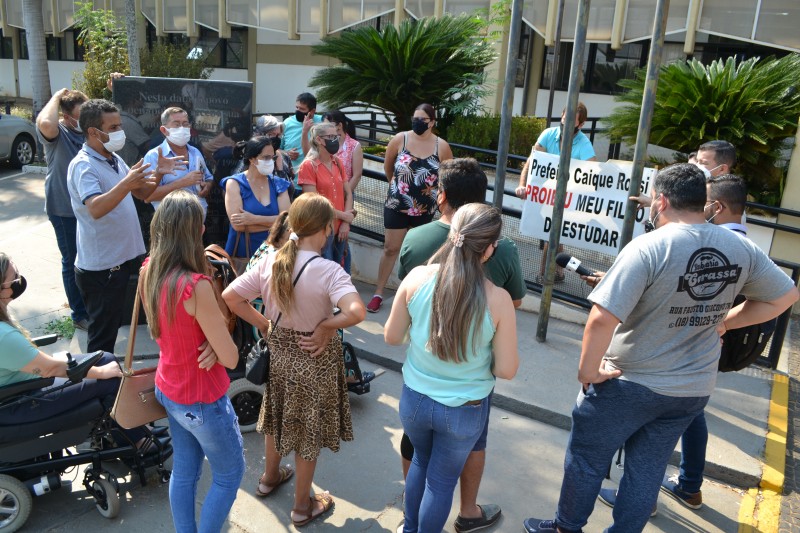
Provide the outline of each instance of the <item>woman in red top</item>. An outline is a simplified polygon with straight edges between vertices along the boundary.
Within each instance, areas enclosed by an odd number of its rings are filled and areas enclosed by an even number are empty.
[[[206,263],[202,246],[203,210],[196,196],[180,189],[167,195],[156,211],[151,224],[151,256],[143,268],[143,296],[151,334],[161,348],[156,379],[156,398],[166,408],[173,440],[174,454],[169,493],[174,526],[177,532],[220,531],[234,501],[245,469],[242,440],[236,415],[226,394],[230,382],[224,367],[234,368],[238,361],[238,354],[216,300],[210,279],[204,274]],[[194,515],[197,483],[202,471],[204,457],[208,460],[214,478],[202,506],[199,528]],[[197,349],[207,340],[214,351],[203,357]]]
[[[339,149],[339,140],[334,123],[316,123],[310,130],[310,147],[305,159],[298,170],[298,184],[302,187],[303,193],[315,192],[328,199],[334,207],[334,233],[327,241],[322,251],[322,257],[333,261],[344,267],[344,256],[351,222],[355,217],[352,192],[344,167],[336,155]]]

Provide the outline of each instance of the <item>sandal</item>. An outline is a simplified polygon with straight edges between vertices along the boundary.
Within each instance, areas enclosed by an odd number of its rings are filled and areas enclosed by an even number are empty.
[[[263,498],[271,494],[277,487],[290,479],[294,473],[294,469],[288,464],[279,467],[279,480],[275,485],[270,485],[266,483],[263,475],[259,478],[259,482],[256,489],[256,496]],[[263,485],[269,489],[266,491],[262,491],[260,487]]]
[[[292,509],[292,522],[295,527],[302,527],[321,516],[331,509],[334,505],[334,501],[327,491],[309,498],[310,507],[305,510]],[[316,506],[316,502],[320,502],[322,505],[322,509],[315,514]],[[300,520],[296,520],[295,516],[306,517]]]

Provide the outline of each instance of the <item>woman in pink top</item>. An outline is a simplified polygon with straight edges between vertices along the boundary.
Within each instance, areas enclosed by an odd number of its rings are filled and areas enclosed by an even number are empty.
[[[290,239],[276,254],[271,254],[233,282],[222,294],[230,309],[240,317],[259,328],[271,349],[270,376],[265,392],[257,430],[265,434],[266,469],[256,490],[258,496],[268,496],[294,473],[290,466],[280,466],[281,457],[294,451],[297,474],[294,503],[290,518],[297,527],[307,524],[331,508],[334,501],[327,492],[311,496],[311,489],[317,458],[322,447],[338,452],[341,441],[353,440],[353,435],[341,342],[335,330],[357,324],[365,318],[366,309],[349,277],[337,263],[320,258],[319,253],[333,231],[334,210],[329,201],[318,194],[304,193],[292,203],[289,211]],[[265,304],[264,316],[257,312],[248,302],[260,296]],[[334,306],[342,311],[333,315]],[[271,324],[274,330],[269,338]]]
[[[219,532],[235,499],[245,468],[242,439],[236,415],[226,393],[230,382],[224,367],[234,368],[238,361],[238,354],[216,300],[210,279],[205,275],[206,265],[202,243],[204,213],[196,196],[182,189],[168,194],[156,210],[151,225],[151,256],[143,268],[143,297],[151,334],[161,348],[156,379],[156,399],[166,408],[173,440],[174,454],[169,493],[174,526],[177,532]],[[199,525],[194,517],[197,484],[205,458],[209,459],[213,480],[202,506]],[[207,356],[197,349],[207,340],[213,349]]]

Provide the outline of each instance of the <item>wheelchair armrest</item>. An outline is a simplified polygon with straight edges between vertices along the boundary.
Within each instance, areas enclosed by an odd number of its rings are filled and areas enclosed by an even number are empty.
[[[85,378],[89,370],[103,357],[104,353],[101,349],[90,354],[79,354],[75,356],[71,356],[68,352],[67,357],[68,357],[67,378],[73,383],[79,383]],[[83,358],[79,363],[77,358]]]
[[[0,387],[0,402],[23,393],[48,387],[54,383],[54,377],[50,377],[48,378],[37,378],[11,384]]]
[[[49,335],[40,336],[32,339],[35,345],[39,347],[50,345],[54,343],[58,340],[58,334],[51,334]]]

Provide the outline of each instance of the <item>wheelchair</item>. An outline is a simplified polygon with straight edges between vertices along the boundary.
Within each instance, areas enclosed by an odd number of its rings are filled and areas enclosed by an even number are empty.
[[[68,469],[82,465],[89,465],[84,472],[83,484],[101,515],[107,518],[115,518],[120,511],[119,483],[115,475],[104,468],[103,461],[119,460],[138,475],[142,485],[146,485],[145,468],[156,467],[162,482],[167,482],[171,473],[162,465],[172,454],[172,446],[164,428],[145,428],[146,440],[143,453],[114,423],[110,416],[110,408],[98,398],[91,399],[60,415],[31,423],[7,425],[3,421],[3,409],[24,402],[49,401],[44,398],[57,395],[59,390],[82,381],[90,369],[103,355],[102,350],[92,354],[72,356],[68,354],[67,380],[64,384],[50,389],[45,393],[40,389],[54,385],[54,378],[39,378],[0,387],[0,533],[10,533],[22,527],[31,513],[34,495],[39,496],[61,488],[61,477]],[[56,334],[33,340],[39,346],[51,344],[57,340]],[[82,447],[88,440],[92,446]]]

